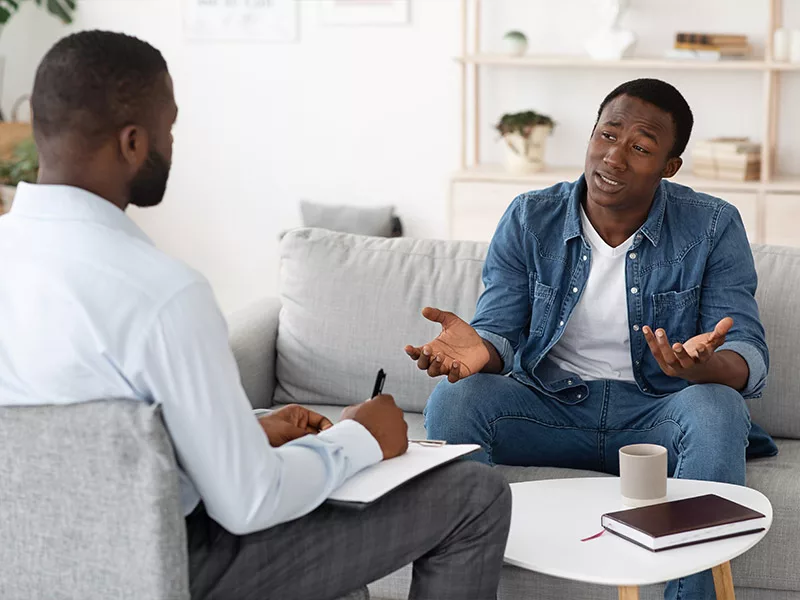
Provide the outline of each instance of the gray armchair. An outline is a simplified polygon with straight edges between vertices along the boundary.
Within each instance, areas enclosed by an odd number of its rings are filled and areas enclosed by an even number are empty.
[[[4,600],[68,600],[189,600],[189,589],[185,523],[179,501],[175,455],[158,407],[133,400],[108,400],[61,406],[0,407],[0,597]],[[349,595],[346,600],[368,599],[366,590]]]

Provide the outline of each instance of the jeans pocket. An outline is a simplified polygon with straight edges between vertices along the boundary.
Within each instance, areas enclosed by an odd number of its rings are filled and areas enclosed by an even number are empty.
[[[673,343],[678,342],[682,343],[698,334],[700,285],[684,291],[671,291],[653,294],[654,330],[660,328],[664,329],[670,342]]]
[[[530,329],[531,336],[537,337],[541,337],[549,320],[550,314],[556,295],[556,289],[537,280],[535,274],[531,274],[531,280],[530,284],[531,292],[532,309]]]

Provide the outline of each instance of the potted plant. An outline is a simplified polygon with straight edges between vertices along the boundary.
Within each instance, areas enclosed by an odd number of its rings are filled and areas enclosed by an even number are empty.
[[[66,24],[72,23],[73,17],[77,4],[77,0],[33,0],[39,7],[43,7],[51,14]],[[4,27],[19,9],[21,4],[25,0],[0,0],[0,35]],[[4,63],[4,57],[0,55],[0,96],[2,96],[3,83],[2,79]],[[0,121],[4,121],[2,109],[0,107]]]
[[[540,171],[544,168],[544,159],[546,138],[550,135],[555,125],[554,121],[548,116],[532,111],[523,112],[503,115],[495,127],[503,138],[506,148],[506,158],[507,168],[514,173],[532,173]]]
[[[69,25],[72,21],[72,16],[76,9],[76,0],[34,0],[38,6],[45,6],[48,12],[60,19],[64,23]],[[0,0],[0,28],[6,24],[14,13],[18,10],[20,5],[23,0]]]
[[[21,182],[35,183],[37,178],[39,166],[38,152],[33,139],[28,138],[17,145],[10,160],[0,161],[0,214],[8,210],[13,200],[17,185]]]

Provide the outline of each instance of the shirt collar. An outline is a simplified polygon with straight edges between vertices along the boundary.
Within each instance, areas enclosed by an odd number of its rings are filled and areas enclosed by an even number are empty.
[[[80,188],[62,185],[47,185],[19,183],[10,212],[13,216],[46,220],[83,221],[95,223],[106,227],[124,232],[148,244],[153,245],[149,237],[119,207],[99,196]]]
[[[666,204],[666,182],[662,179],[656,190],[648,217],[640,229],[641,233],[650,240],[653,245],[657,246],[659,242],[663,223]],[[573,184],[569,199],[563,235],[565,244],[571,239],[581,235],[581,221],[580,212],[581,202],[586,192],[586,184],[585,175],[582,176]]]

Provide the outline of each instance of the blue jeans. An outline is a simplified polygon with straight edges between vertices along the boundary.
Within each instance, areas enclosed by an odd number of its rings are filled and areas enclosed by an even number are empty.
[[[444,381],[435,388],[425,409],[425,425],[430,439],[443,439],[451,443],[475,443],[483,447],[474,459],[490,464],[567,467],[619,474],[618,449],[628,444],[655,443],[668,448],[670,476],[744,485],[746,446],[751,425],[748,409],[741,395],[730,387],[714,384],[694,385],[662,398],[643,395],[635,384],[610,381],[589,381],[589,396],[576,404],[567,404],[546,396],[512,378],[498,375],[477,374],[454,384]],[[666,600],[703,600],[716,598],[711,571],[667,583]]]

